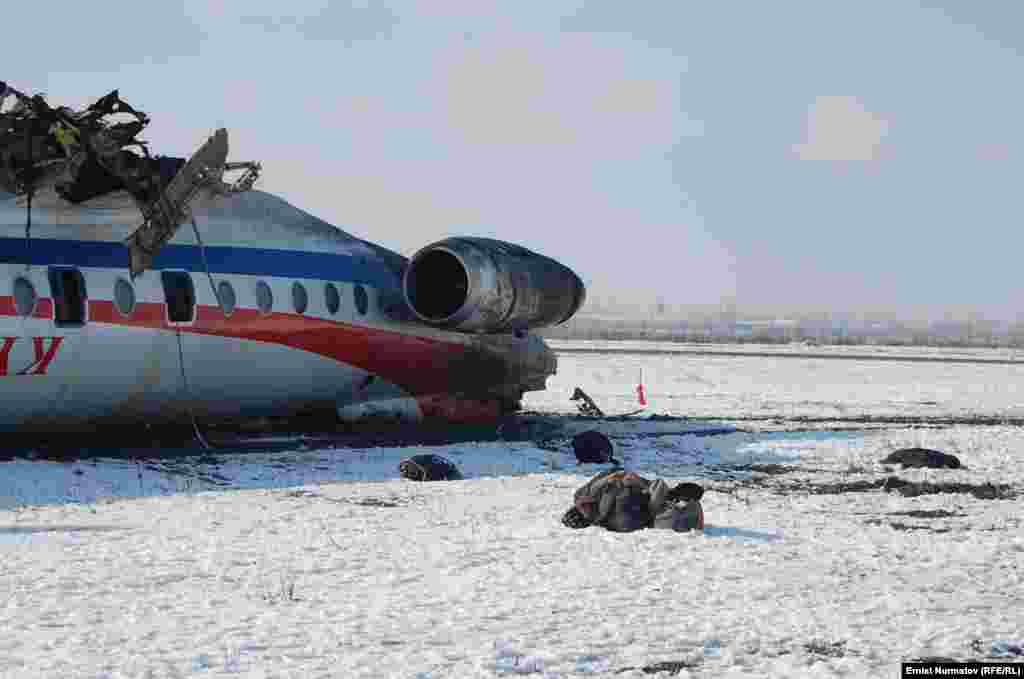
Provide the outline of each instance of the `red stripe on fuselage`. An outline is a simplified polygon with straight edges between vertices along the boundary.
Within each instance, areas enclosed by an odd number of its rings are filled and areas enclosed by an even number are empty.
[[[282,313],[265,314],[253,309],[236,309],[228,318],[217,306],[197,305],[195,322],[181,325],[167,323],[164,303],[138,303],[131,316],[124,316],[108,300],[89,300],[89,323],[163,330],[179,329],[184,334],[210,335],[277,344],[309,352],[366,370],[400,386],[412,395],[441,394],[460,389],[455,382],[472,375],[458,374],[473,366],[472,348],[460,344],[296,314]],[[17,315],[12,296],[0,296],[0,316]],[[52,317],[52,305],[47,298],[48,317]],[[486,367],[487,361],[481,357],[481,368]],[[39,317],[39,307],[33,316]]]
[[[264,314],[254,309],[237,309],[227,318],[218,306],[197,305],[195,322],[185,325],[171,325],[166,321],[165,305],[158,303],[140,303],[131,319],[120,316],[111,302],[92,302],[90,319],[99,322],[165,329],[180,328],[180,332],[242,339],[281,345],[327,357],[368,371],[400,386],[413,395],[447,392],[452,388],[453,375],[449,371],[452,360],[468,351],[464,345],[407,335],[401,333],[295,314],[275,312]]]
[[[328,357],[380,376],[416,397],[423,418],[466,422],[491,420],[502,414],[502,401],[500,397],[483,395],[479,385],[494,387],[502,383],[494,374],[496,356],[484,357],[476,349],[458,343],[407,335],[399,332],[359,326],[293,313],[262,313],[254,309],[237,309],[226,318],[218,306],[197,305],[195,323],[174,326],[167,322],[166,305],[159,302],[138,302],[130,315],[123,315],[109,300],[89,300],[88,323],[121,327],[169,331],[178,329],[184,334],[207,335],[278,344]],[[45,367],[56,356],[61,336],[54,336],[47,347],[41,344],[44,338],[34,337],[37,364],[29,368]],[[53,320],[53,304],[51,298],[38,299],[33,315],[37,319]],[[0,316],[17,316],[13,297],[0,295]],[[5,359],[16,338],[9,338],[0,349],[0,374],[6,373]],[[49,332],[60,333],[59,327]]]
[[[53,307],[51,298],[39,298],[31,317],[41,319],[52,319],[53,313]],[[17,316],[16,304],[13,296],[0,296],[0,316]]]

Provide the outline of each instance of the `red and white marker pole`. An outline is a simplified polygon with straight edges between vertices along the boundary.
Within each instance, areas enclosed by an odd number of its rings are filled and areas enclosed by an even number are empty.
[[[636,389],[637,396],[639,405],[643,408],[647,406],[647,402],[645,396],[644,387],[643,372],[643,368],[640,368],[639,375],[638,383]]]

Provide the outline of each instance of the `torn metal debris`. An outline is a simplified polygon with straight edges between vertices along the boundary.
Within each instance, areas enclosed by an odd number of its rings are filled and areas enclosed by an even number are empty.
[[[189,219],[188,206],[195,198],[203,187],[213,182],[218,182],[223,172],[228,150],[227,131],[222,128],[217,131],[182,167],[163,191],[148,205],[140,205],[145,221],[125,242],[130,252],[130,270],[133,277],[148,269],[159,248],[173,236],[178,226]]]
[[[261,172],[260,163],[227,163],[228,146],[227,131],[220,128],[190,159],[150,155],[147,144],[137,137],[150,121],[149,116],[124,102],[116,89],[81,111],[50,106],[41,94],[29,96],[0,81],[0,189],[19,196],[27,196],[28,214],[27,223],[30,228],[32,195],[41,190],[52,188],[61,199],[75,205],[118,191],[125,191],[133,197],[143,219],[139,228],[125,241],[130,253],[130,267],[133,277],[149,267],[158,249],[173,236],[179,225],[192,219],[188,206],[204,191],[216,195],[250,190]],[[238,179],[226,184],[224,173],[242,171]]]
[[[597,417],[601,418],[605,417],[603,412],[594,402],[581,388],[577,387],[569,400],[577,401],[577,407],[581,415],[589,417]]]

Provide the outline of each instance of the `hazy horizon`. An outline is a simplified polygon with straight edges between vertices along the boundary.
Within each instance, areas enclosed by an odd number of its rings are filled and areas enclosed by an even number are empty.
[[[210,5],[196,0],[162,3],[146,9],[123,1],[63,7],[58,22],[45,4],[13,5],[6,14],[8,26],[47,27],[44,45],[35,30],[10,30],[5,36],[7,53],[24,56],[0,76],[23,91],[46,92],[52,104],[84,105],[113,89],[154,119],[144,134],[156,154],[187,155],[218,125],[230,128],[233,159],[263,161],[262,187],[357,235],[407,254],[448,235],[482,235],[512,241],[564,261],[588,282],[588,299],[627,305],[707,305],[939,317],[971,313],[1012,321],[1021,311],[1017,255],[1024,243],[1017,221],[1014,175],[1024,148],[1024,96],[1020,91],[1023,5],[945,2],[622,4],[612,2],[494,3],[245,2]]]
[[[576,317],[581,319],[594,318],[620,319],[631,321],[667,322],[677,321],[716,319],[722,322],[730,321],[836,321],[886,321],[920,326],[933,324],[1006,323],[1013,325],[1024,323],[1024,318],[1004,317],[969,309],[928,312],[924,310],[872,309],[826,309],[806,307],[766,306],[680,305],[666,304],[660,307],[657,303],[617,303],[613,300],[588,298],[587,302]]]

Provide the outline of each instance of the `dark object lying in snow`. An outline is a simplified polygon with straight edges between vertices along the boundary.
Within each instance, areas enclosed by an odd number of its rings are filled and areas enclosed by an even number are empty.
[[[961,463],[956,456],[925,448],[907,448],[895,451],[881,461],[885,464],[899,464],[906,468],[947,468],[954,469],[961,468]]]
[[[696,484],[684,482],[672,489],[661,479],[649,480],[634,473],[614,468],[600,473],[575,492],[573,507],[562,516],[561,522],[569,528],[583,528],[594,525],[616,532],[630,532],[645,528],[661,528],[682,532],[704,528],[703,510],[699,500],[704,490]]]
[[[668,673],[673,675],[678,674],[685,669],[689,670],[699,667],[701,663],[694,661],[664,661],[644,666],[639,669],[645,674],[649,674]],[[629,667],[619,671],[618,673],[622,673],[636,668]]]
[[[399,465],[399,472],[402,477],[414,481],[428,481],[459,480],[463,478],[455,464],[443,457],[437,455],[425,454],[411,457],[401,461]]]
[[[590,417],[605,417],[604,413],[594,402],[581,388],[577,387],[569,400],[578,401],[577,406],[582,415]]]
[[[697,501],[702,498],[704,491],[700,485],[690,482],[681,482],[675,487],[669,490],[666,496],[666,501],[673,502]]]
[[[868,492],[880,489],[887,492],[897,492],[906,497],[914,497],[931,494],[960,493],[969,494],[979,499],[1010,499],[1019,495],[1010,484],[994,484],[990,482],[981,484],[913,482],[893,476],[882,479],[809,485],[801,483],[774,486],[777,490],[807,492],[814,494],[836,494],[854,492]]]
[[[942,493],[962,493],[969,494],[979,499],[1000,499],[1013,497],[1014,493],[1012,487],[1006,484],[994,484],[990,482],[981,484],[912,482],[892,476],[885,479],[882,489],[886,491],[896,491],[907,497],[914,497],[922,495]]]
[[[609,438],[601,432],[594,430],[589,430],[580,433],[573,437],[572,442],[573,451],[579,463],[593,463],[602,464],[607,463],[620,464],[613,456],[613,447]]]

